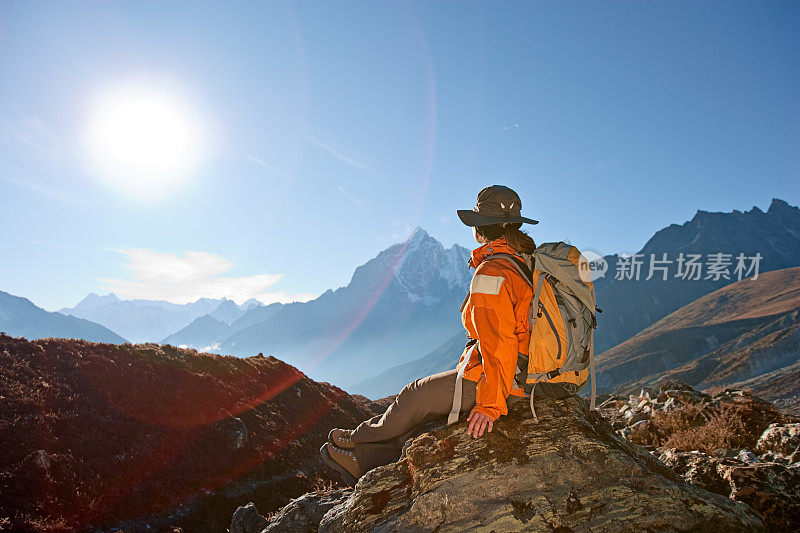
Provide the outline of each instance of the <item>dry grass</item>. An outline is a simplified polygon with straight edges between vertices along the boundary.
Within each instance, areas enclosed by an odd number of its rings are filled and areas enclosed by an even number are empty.
[[[41,533],[68,533],[75,530],[63,518],[54,518],[47,516],[38,516],[30,514],[24,514],[13,519],[6,517],[0,519],[0,532],[7,532],[11,533],[35,531]]]
[[[721,448],[738,448],[754,449],[759,437],[770,423],[781,421],[783,417],[773,406],[750,395],[745,395],[732,400],[724,400],[714,404],[693,404],[674,411],[656,413],[645,426],[636,429],[631,435],[631,440],[640,445],[675,448],[684,451],[696,450],[710,454]]]
[[[78,530],[157,516],[160,525],[184,525],[187,529],[223,531],[238,503],[217,490],[230,484],[249,488],[247,479],[274,480],[273,490],[253,490],[240,496],[245,503],[251,498],[265,513],[312,489],[313,475],[334,480],[338,474],[323,465],[317,451],[331,427],[352,427],[371,414],[363,405],[333,386],[312,382],[294,368],[271,357],[238,358],[203,354],[152,344],[119,346],[64,339],[27,340],[0,335],[0,531],[43,531]],[[179,505],[191,511],[174,524],[169,516]],[[241,423],[249,434],[242,449],[236,444]],[[38,450],[43,450],[49,466],[41,466]],[[301,464],[307,475],[294,474]]]
[[[339,486],[329,479],[318,477],[314,480],[313,489],[314,492],[329,492],[335,490]]]

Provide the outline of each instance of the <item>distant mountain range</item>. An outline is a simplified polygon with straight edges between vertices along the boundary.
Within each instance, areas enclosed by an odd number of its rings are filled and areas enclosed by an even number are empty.
[[[598,359],[598,388],[602,391],[628,392],[646,386],[652,387],[669,377],[702,388],[721,386],[748,387],[760,396],[788,409],[800,407],[800,379],[783,379],[783,373],[798,378],[800,367],[800,266],[761,274],[756,280],[748,279],[734,283],[696,300],[655,323],[630,339],[603,353]]]
[[[466,293],[471,276],[468,266],[469,250],[456,245],[447,249],[419,227],[405,242],[391,246],[376,257],[356,269],[349,284],[334,291],[329,290],[311,302],[288,304],[262,321],[240,330],[237,322],[229,328],[232,334],[220,336],[218,352],[242,356],[264,353],[277,355],[314,377],[347,386],[361,381],[399,363],[404,363],[429,351],[461,329],[458,308]],[[251,312],[243,316],[240,321],[248,319]]]
[[[392,246],[357,268],[347,286],[327,291],[315,300],[303,303],[256,305],[252,301],[238,307],[233,301],[203,299],[183,306],[157,301],[122,301],[112,294],[107,296],[90,295],[75,307],[61,311],[115,327],[134,340],[153,341],[215,353],[247,356],[261,353],[278,355],[314,377],[344,385],[354,384],[395,364],[405,362],[431,350],[461,329],[458,308],[468,289],[471,273],[468,267],[469,249],[455,245],[448,249],[418,227],[406,241]]]
[[[92,321],[101,324],[127,338],[132,342],[157,342],[189,325],[195,319],[208,314],[217,320],[228,324],[235,321],[248,311],[264,304],[254,299],[250,299],[240,306],[231,300],[202,298],[194,302],[182,305],[160,300],[146,300],[142,299],[122,300],[112,293],[102,296],[91,293],[74,307],[60,309],[59,313]]]
[[[681,225],[673,224],[657,232],[638,253],[642,255],[641,279],[616,279],[620,261],[619,255],[605,257],[609,264],[608,273],[595,284],[598,305],[605,311],[598,317],[599,328],[594,343],[598,353],[619,344],[670,313],[700,297],[735,281],[734,272],[738,253],[750,258],[760,253],[759,272],[766,272],[800,265],[800,209],[774,198],[766,213],[755,207],[745,212],[735,210],[731,213],[715,213],[700,211],[689,221]],[[699,280],[690,280],[677,277],[680,253],[686,259],[692,254],[701,255],[703,266]],[[727,271],[730,278],[708,279],[707,265],[716,253],[731,254],[726,259],[732,263]],[[645,280],[649,273],[651,253],[659,261],[665,258],[669,263],[652,265],[667,267],[668,280],[662,281],[663,273],[656,269],[651,280]]]
[[[17,337],[24,337],[31,340],[49,337],[70,338],[79,338],[91,341],[120,344],[128,341],[102,325],[83,319],[47,311],[34,305],[30,300],[0,291],[0,330]]]
[[[335,290],[328,290],[313,302],[263,305],[253,299],[238,307],[233,301],[202,298],[193,303],[182,305],[150,300],[122,300],[113,294],[102,296],[90,294],[76,306],[59,310],[66,317],[90,320],[120,332],[133,342],[159,342],[208,352],[246,356],[260,353],[277,355],[316,377],[348,386],[374,375],[397,363],[405,362],[431,350],[461,329],[458,308],[467,290],[471,274],[467,265],[470,250],[454,245],[448,249],[418,227],[406,241],[392,246],[356,269],[349,284]]]
[[[236,313],[230,310],[225,313],[230,318],[239,314],[235,320],[223,320],[218,317],[222,314],[217,312],[219,308],[210,314],[204,315],[195,319],[188,325],[177,332],[163,339],[160,344],[169,344],[181,347],[188,347],[197,349],[201,351],[213,353],[219,351],[219,341],[252,325],[262,322],[281,309],[285,305],[280,303],[274,303],[267,306],[261,305],[252,307],[247,311]]]

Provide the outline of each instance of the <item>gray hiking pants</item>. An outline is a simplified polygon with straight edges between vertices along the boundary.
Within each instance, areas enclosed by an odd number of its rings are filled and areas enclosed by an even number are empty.
[[[361,423],[354,431],[352,437],[355,447],[356,459],[363,472],[396,461],[399,457],[404,442],[411,436],[418,425],[441,417],[446,417],[452,407],[457,371],[454,369],[416,380],[404,387],[382,415],[378,415]],[[468,411],[475,405],[476,395],[476,381],[462,380],[461,412]]]

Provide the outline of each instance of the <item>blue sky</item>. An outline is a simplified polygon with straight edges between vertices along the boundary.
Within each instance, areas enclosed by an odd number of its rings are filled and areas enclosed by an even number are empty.
[[[277,299],[304,299],[347,283],[355,268],[420,225],[444,243],[474,247],[470,230],[459,223],[454,210],[472,207],[477,190],[491,183],[507,184],[521,193],[524,213],[542,222],[530,232],[538,242],[564,239],[600,253],[637,251],[660,227],[690,219],[697,210],[766,209],[772,196],[800,204],[800,4],[788,2],[593,2],[259,2],[255,3],[117,2],[3,2],[0,6],[0,216],[0,290],[23,296],[50,310],[75,304],[90,291],[185,301],[193,296]],[[119,102],[130,94],[154,95],[173,108],[192,134],[192,160],[175,176],[140,178],[129,167],[99,167],[87,153],[97,154],[100,140],[86,141],[102,99]],[[158,141],[166,126],[144,114],[144,130]]]

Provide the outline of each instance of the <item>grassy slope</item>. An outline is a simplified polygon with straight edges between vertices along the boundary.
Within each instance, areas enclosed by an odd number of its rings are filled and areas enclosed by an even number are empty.
[[[621,389],[649,385],[667,378],[675,378],[694,384],[709,386],[736,382],[760,372],[771,372],[796,361],[796,333],[797,311],[800,306],[800,267],[763,273],[757,280],[745,280],[734,283],[703,297],[676,311],[620,345],[598,356],[599,383],[605,388]]]
[[[363,398],[352,397],[330,384],[313,382],[294,368],[272,357],[235,358],[155,345],[113,345],[61,339],[27,340],[0,334],[0,436],[0,518],[7,517],[21,529],[71,529],[82,524],[107,524],[148,514],[176,513],[175,522],[191,529],[225,530],[226,522],[237,505],[253,500],[266,512],[307,491],[338,478],[322,466],[317,451],[332,426],[351,427],[373,413]],[[43,465],[37,450],[44,450],[49,464]],[[242,447],[236,444],[246,434]]]

